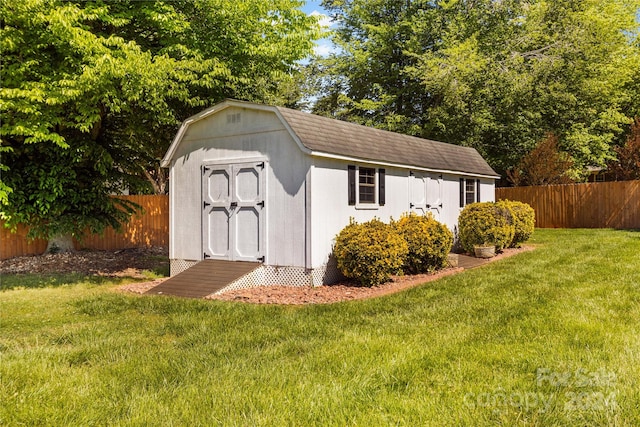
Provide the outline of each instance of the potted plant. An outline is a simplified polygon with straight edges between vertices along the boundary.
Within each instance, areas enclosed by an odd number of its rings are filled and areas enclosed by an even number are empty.
[[[492,258],[495,254],[495,243],[485,243],[473,246],[475,257],[480,258],[485,258],[483,259]]]
[[[459,218],[459,234],[462,247],[468,252],[482,258],[489,258],[501,251],[511,243],[514,236],[515,228],[513,225],[513,214],[504,203],[486,202],[467,205],[461,212]]]

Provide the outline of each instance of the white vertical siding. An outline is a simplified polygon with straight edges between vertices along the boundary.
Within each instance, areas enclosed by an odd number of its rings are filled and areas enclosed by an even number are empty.
[[[201,165],[209,163],[236,163],[248,160],[265,159],[267,163],[265,213],[266,263],[273,265],[305,266],[306,241],[305,222],[306,176],[310,166],[310,160],[298,147],[274,113],[238,108],[230,108],[190,125],[174,157],[171,175],[170,209],[171,213],[171,259],[202,259],[201,201]]]
[[[491,202],[495,201],[495,182],[492,178],[491,180],[487,179],[481,179],[481,194],[480,194],[482,202]]]
[[[434,213],[439,221],[445,224],[454,232],[460,210],[459,180],[461,176],[453,174],[423,173],[439,183],[439,196],[443,207],[436,209],[411,209],[412,195],[412,180],[409,169],[386,167],[386,204],[372,209],[364,209],[348,205],[348,196],[347,165],[352,164],[380,168],[376,165],[319,158],[315,158],[313,167],[311,200],[312,218],[311,232],[312,246],[312,267],[316,268],[326,263],[331,251],[337,234],[353,218],[360,223],[376,217],[385,222],[389,222],[390,218],[398,219],[402,214],[412,211],[421,214],[428,210]],[[481,179],[481,201],[492,201],[494,196],[493,180]],[[426,181],[425,192],[430,182]]]
[[[311,210],[312,268],[319,267],[326,263],[332,250],[334,239],[341,229],[349,223],[349,219],[353,218],[360,223],[377,217],[386,222],[392,217],[397,218],[408,209],[408,193],[406,171],[394,168],[384,167],[386,176],[386,202],[384,206],[378,206],[374,209],[348,205],[348,196],[347,166],[354,163],[316,157],[312,171]],[[379,166],[359,162],[358,165],[379,169]]]

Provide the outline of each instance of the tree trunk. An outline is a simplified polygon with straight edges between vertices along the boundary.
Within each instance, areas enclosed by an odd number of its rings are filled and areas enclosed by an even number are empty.
[[[166,189],[168,182],[167,170],[157,165],[152,174],[147,168],[143,166],[142,170],[144,174],[147,179],[151,184],[155,195],[166,194]]]
[[[46,251],[45,252],[46,254],[63,253],[74,252],[75,250],[72,236],[69,234],[65,235],[58,235],[53,237],[49,239]]]

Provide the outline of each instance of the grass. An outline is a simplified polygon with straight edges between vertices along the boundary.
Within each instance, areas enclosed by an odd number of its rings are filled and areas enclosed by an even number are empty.
[[[539,249],[386,297],[327,305],[290,307],[126,295],[112,291],[117,282],[80,278],[59,279],[45,286],[13,285],[0,292],[0,402],[0,425],[379,425],[605,425],[640,426],[640,298],[640,232],[605,230],[537,230],[533,240]],[[3,277],[3,281],[31,282],[39,279]]]

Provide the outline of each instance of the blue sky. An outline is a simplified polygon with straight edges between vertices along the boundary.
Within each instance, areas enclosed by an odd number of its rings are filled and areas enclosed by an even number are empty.
[[[321,5],[321,0],[309,0],[305,2],[305,5],[300,9],[308,15],[315,14],[327,15],[327,12]],[[326,56],[335,51],[335,47],[328,38],[317,40],[316,45],[315,53],[321,56]],[[330,25],[330,23],[327,16],[327,19],[324,21],[326,25]]]
[[[314,0],[310,1],[306,1],[305,5],[302,7],[302,11],[303,11],[308,14],[313,13],[311,12],[315,11],[326,14],[325,8],[324,10],[321,5],[321,1],[317,0]]]

